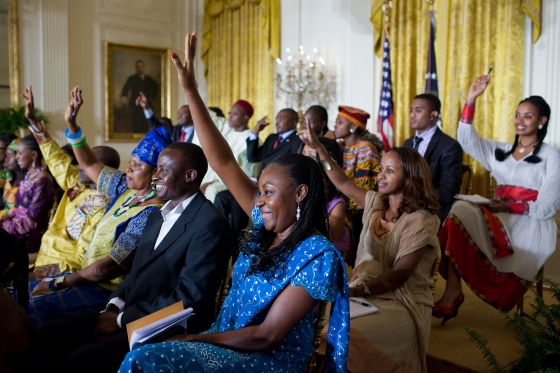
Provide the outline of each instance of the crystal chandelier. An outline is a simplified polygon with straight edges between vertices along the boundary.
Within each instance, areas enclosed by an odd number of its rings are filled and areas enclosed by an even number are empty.
[[[316,47],[313,49],[311,54],[306,54],[302,45],[300,45],[297,51],[288,56],[286,60],[277,59],[278,69],[276,76],[277,97],[280,98],[281,94],[285,95],[288,107],[297,108],[298,113],[301,121],[303,118],[303,109],[313,105],[321,105],[328,109],[330,103],[334,101],[336,97],[336,75],[326,68],[324,58],[318,55]],[[286,53],[290,53],[290,49],[286,48]]]

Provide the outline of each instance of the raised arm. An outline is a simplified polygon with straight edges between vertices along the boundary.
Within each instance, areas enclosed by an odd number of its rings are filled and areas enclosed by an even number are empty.
[[[362,189],[355,185],[353,181],[348,178],[344,172],[335,161],[333,161],[323,144],[321,144],[311,128],[310,127],[308,122],[306,121],[305,126],[305,130],[299,134],[300,139],[307,145],[316,150],[323,165],[325,167],[324,162],[328,162],[329,167],[326,167],[326,174],[336,187],[345,195],[352,200],[354,200],[360,207],[364,207],[367,190]]]
[[[197,39],[196,31],[185,36],[185,60],[184,65],[175,53],[171,54],[172,60],[177,70],[179,81],[187,98],[193,119],[196,132],[199,138],[201,146],[210,166],[218,175],[231,192],[244,211],[250,216],[258,193],[258,188],[243,171],[239,166],[227,142],[214,124],[198,91],[195,76],[194,59],[196,51]]]
[[[71,99],[64,116],[68,128],[66,134],[69,141],[73,147],[74,153],[82,170],[84,170],[90,179],[97,184],[98,178],[101,172],[105,166],[100,162],[99,162],[89,146],[88,145],[80,127],[78,126],[76,121],[77,115],[83,103],[83,99],[81,93],[76,85],[71,91],[70,96]]]

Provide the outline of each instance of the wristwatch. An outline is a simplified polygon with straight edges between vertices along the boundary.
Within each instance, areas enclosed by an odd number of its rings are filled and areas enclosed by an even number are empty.
[[[58,276],[60,277],[56,277],[54,282],[54,286],[57,290],[61,290],[66,288],[67,287],[65,281],[66,276]]]
[[[373,295],[370,290],[369,287],[368,287],[366,282],[363,283],[364,288],[364,292],[369,295]]]

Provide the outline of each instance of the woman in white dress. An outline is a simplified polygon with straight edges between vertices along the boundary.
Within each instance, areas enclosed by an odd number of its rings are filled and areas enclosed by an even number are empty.
[[[439,234],[440,244],[444,254],[439,271],[447,281],[445,293],[433,308],[433,316],[446,320],[457,315],[457,311],[464,299],[461,287],[461,277],[479,297],[499,310],[510,310],[518,303],[539,270],[554,251],[556,246],[557,227],[553,217],[560,205],[560,152],[543,142],[549,126],[550,107],[540,96],[532,96],[521,101],[515,115],[514,124],[516,135],[513,144],[481,139],[472,125],[476,98],[484,92],[489,82],[489,76],[483,75],[475,80],[471,85],[458,130],[458,140],[464,150],[492,173],[498,184],[492,205],[480,207],[466,202],[455,202]]]

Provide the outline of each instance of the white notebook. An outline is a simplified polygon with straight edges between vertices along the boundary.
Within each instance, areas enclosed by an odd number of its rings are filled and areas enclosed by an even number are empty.
[[[456,196],[455,194],[455,199],[466,201],[474,204],[481,205],[485,205],[492,204],[493,202],[487,198],[481,196],[477,194],[473,195],[469,195],[457,194]]]
[[[165,331],[176,326],[180,326],[179,330],[184,333],[186,329],[186,321],[190,316],[194,315],[192,307],[176,313],[135,330],[131,334],[129,345],[131,350],[136,348],[151,340],[163,335]],[[173,334],[181,334],[178,332],[174,332]],[[161,340],[157,340],[158,343]]]
[[[349,297],[350,311],[350,319],[374,313],[379,312],[379,309],[363,297]]]

